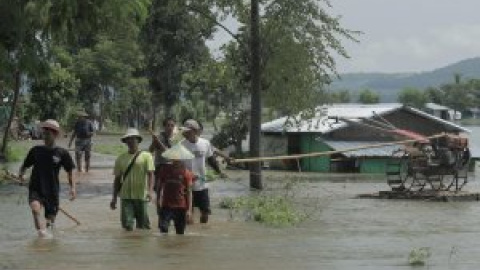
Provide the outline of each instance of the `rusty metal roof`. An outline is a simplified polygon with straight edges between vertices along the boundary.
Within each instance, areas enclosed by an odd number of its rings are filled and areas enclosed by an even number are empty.
[[[470,132],[468,129],[424,112],[398,103],[381,103],[377,104],[337,104],[321,106],[317,107],[315,116],[303,121],[299,116],[290,118],[284,117],[262,124],[261,129],[263,133],[320,133],[325,134],[338,129],[348,126],[349,124],[343,121],[334,119],[336,117],[343,118],[347,118],[353,121],[361,121],[360,118],[372,118],[375,114],[384,115],[397,110],[404,109],[419,116],[427,118],[440,123],[446,127],[448,131],[463,132]]]

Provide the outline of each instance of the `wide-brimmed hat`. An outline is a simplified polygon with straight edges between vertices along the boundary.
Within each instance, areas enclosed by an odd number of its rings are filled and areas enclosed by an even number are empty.
[[[60,134],[61,130],[59,123],[56,120],[52,119],[48,119],[45,121],[40,123],[39,126],[41,128],[43,128],[53,130]]]
[[[131,137],[137,137],[139,140],[140,143],[143,139],[139,132],[136,128],[128,128],[125,135],[121,138],[121,140],[124,144],[125,143],[125,139]]]
[[[84,117],[88,117],[89,115],[86,111],[82,110],[80,110],[76,112],[76,115],[79,116]]]
[[[193,130],[196,131],[200,130],[200,126],[198,122],[196,120],[192,119],[189,119],[184,122],[182,127],[180,129],[182,132],[187,131]]]
[[[166,151],[162,153],[162,157],[163,157],[170,160],[189,160],[194,158],[195,156],[186,148],[181,144],[179,143],[166,150]]]

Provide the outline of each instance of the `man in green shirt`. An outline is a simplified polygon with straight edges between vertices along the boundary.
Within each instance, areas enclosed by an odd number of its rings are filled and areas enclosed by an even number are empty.
[[[116,159],[114,170],[115,179],[113,187],[113,196],[110,205],[112,210],[116,209],[117,199],[118,195],[121,199],[121,219],[122,227],[128,231],[132,231],[135,220],[137,229],[150,229],[150,222],[148,216],[147,208],[148,202],[152,201],[154,179],[153,175],[154,169],[153,157],[148,151],[139,151],[139,143],[143,140],[137,129],[130,128],[120,140],[128,146],[128,152],[121,155]]]

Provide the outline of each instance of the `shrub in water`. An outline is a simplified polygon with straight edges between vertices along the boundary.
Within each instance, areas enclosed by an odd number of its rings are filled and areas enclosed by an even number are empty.
[[[236,199],[228,198],[224,198],[220,203],[220,208],[229,209],[235,212],[241,212],[245,213],[247,219],[253,219],[253,220],[267,225],[276,227],[293,226],[299,223],[305,219],[306,215],[298,211],[294,208],[293,203],[289,198],[283,196],[267,195],[257,195],[259,196],[244,197],[234,198]],[[233,216],[232,211],[230,216]]]
[[[426,261],[431,255],[430,248],[428,247],[422,247],[420,248],[416,248],[411,251],[409,255],[408,260],[409,264],[413,266],[418,266],[425,265]]]

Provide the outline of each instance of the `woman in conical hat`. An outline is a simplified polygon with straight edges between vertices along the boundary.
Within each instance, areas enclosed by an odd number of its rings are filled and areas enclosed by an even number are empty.
[[[163,157],[172,161],[190,160],[194,158],[194,155],[187,149],[181,144],[178,143],[170,148],[164,152],[162,154]]]
[[[172,162],[161,171],[158,178],[157,203],[157,211],[159,218],[159,228],[161,233],[168,233],[170,221],[174,220],[175,229],[177,234],[184,234],[187,222],[191,220],[192,206],[192,186],[194,175],[184,167],[182,161],[185,160],[193,159],[194,155],[181,144],[177,144],[163,152],[162,156]]]

